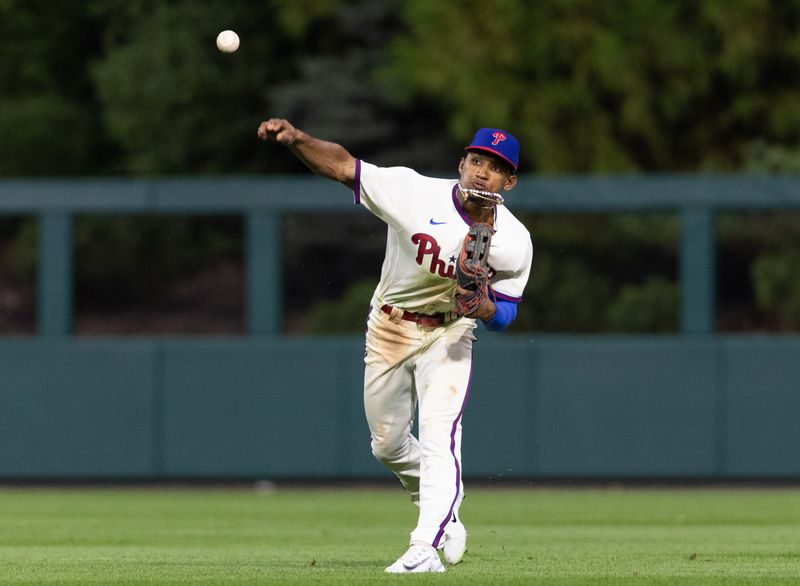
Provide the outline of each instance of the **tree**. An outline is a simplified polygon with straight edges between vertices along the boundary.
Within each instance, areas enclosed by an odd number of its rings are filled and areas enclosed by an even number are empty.
[[[113,159],[114,151],[110,148],[103,131],[93,87],[85,64],[98,51],[97,22],[80,3],[57,3],[42,1],[3,0],[0,4],[0,38],[4,39],[0,64],[0,131],[2,154],[0,158],[0,176],[36,175],[75,175],[95,172]]]
[[[255,130],[264,110],[266,89],[284,70],[280,47],[281,35],[266,3],[231,3],[221,0],[199,3],[185,1],[173,3],[112,3],[107,10],[120,10],[115,26],[109,26],[104,37],[106,55],[92,69],[102,103],[104,120],[109,132],[125,154],[124,172],[134,174],[216,173],[257,169]],[[236,54],[222,54],[215,47],[215,36],[223,28],[236,29],[243,40]]]
[[[800,133],[800,47],[797,32],[800,3],[757,0],[734,4],[720,0],[610,0],[602,3],[589,0],[534,2],[503,0],[435,2],[408,0],[403,11],[409,34],[397,38],[381,79],[397,101],[406,102],[422,96],[442,104],[452,135],[464,135],[477,126],[496,125],[515,130],[524,145],[522,156],[529,172],[602,172],[737,169],[744,167],[756,144],[798,152]]]

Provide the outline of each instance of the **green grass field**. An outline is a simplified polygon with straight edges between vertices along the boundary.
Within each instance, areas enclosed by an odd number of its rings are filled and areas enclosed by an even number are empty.
[[[398,489],[280,489],[270,492],[241,489],[37,489],[0,489],[0,584],[379,584],[383,583],[454,584],[800,584],[800,489],[469,489],[461,513],[470,534],[466,560],[441,575],[387,576],[382,570],[405,550],[416,510]]]

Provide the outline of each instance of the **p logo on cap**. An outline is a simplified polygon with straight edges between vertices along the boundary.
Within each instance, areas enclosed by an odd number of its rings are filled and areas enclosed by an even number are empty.
[[[505,134],[501,132],[497,131],[499,132],[494,132],[492,135],[494,139],[492,142],[492,146],[497,146],[501,141],[505,141],[507,138]]]
[[[491,128],[481,128],[476,133],[470,145],[466,146],[464,151],[480,151],[487,152],[496,156],[510,164],[515,172],[517,171],[519,159],[519,152],[520,148],[518,140],[513,136],[504,130]]]

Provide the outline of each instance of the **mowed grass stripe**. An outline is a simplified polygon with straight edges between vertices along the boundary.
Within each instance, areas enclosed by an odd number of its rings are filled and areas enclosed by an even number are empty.
[[[438,576],[388,576],[382,570],[404,551],[417,511],[398,489],[280,489],[269,493],[245,489],[0,489],[0,583],[17,584],[371,584],[413,580],[414,584],[800,584],[800,489],[469,489],[461,513],[470,533],[469,552],[463,563]]]

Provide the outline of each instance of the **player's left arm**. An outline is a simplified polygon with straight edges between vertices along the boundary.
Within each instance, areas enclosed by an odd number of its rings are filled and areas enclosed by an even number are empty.
[[[517,303],[501,299],[492,300],[491,298],[487,297],[481,306],[472,313],[465,316],[474,319],[481,319],[486,327],[491,331],[505,331],[514,320],[517,314]],[[456,293],[467,296],[470,292],[457,286]]]
[[[532,261],[532,242],[530,235],[526,233],[525,235],[523,252],[519,256],[519,266],[511,271],[496,274],[490,287],[490,291],[486,305],[491,303],[492,307],[487,307],[485,313],[487,317],[480,317],[488,331],[505,331],[516,318],[518,304],[522,298],[522,294],[529,278]]]
[[[514,320],[517,314],[517,303],[503,300],[496,300],[494,316],[488,320],[484,319],[482,320],[486,328],[491,331],[505,331]]]
[[[491,320],[494,318],[497,310],[496,304],[490,299],[486,297],[480,306],[472,312],[464,315],[469,318],[474,319],[480,319],[484,321]],[[460,296],[467,297],[473,294],[473,292],[458,285],[456,285],[456,295]]]

